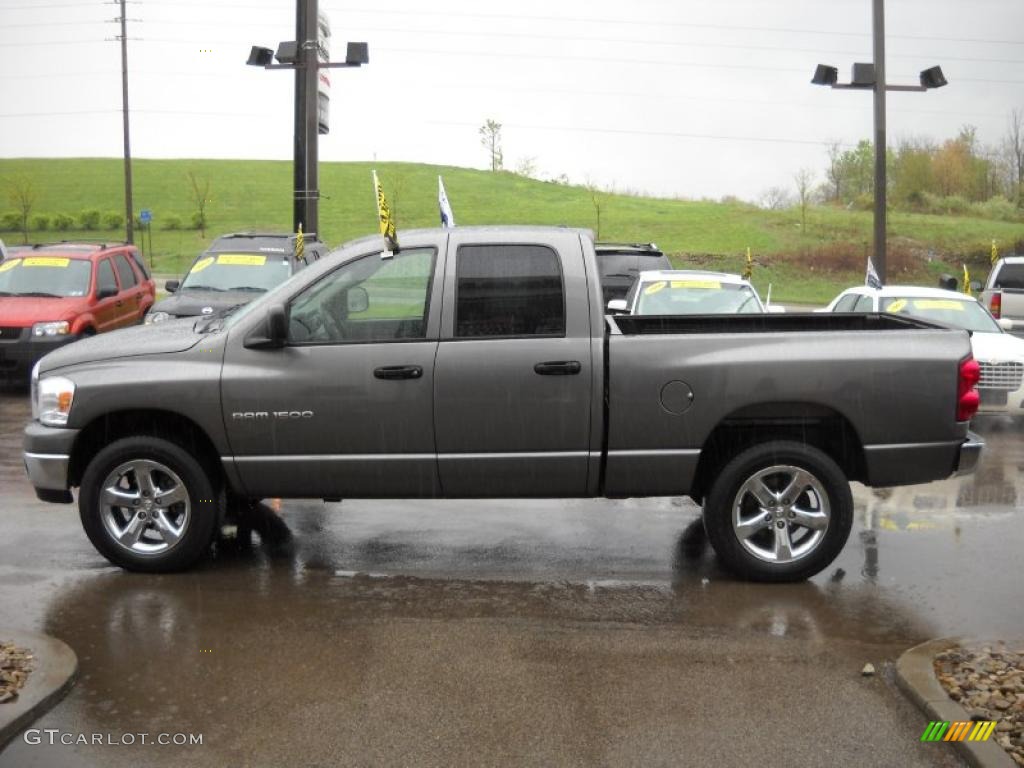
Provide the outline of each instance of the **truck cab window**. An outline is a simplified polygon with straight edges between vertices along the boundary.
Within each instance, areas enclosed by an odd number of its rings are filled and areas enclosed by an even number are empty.
[[[293,300],[289,314],[289,341],[294,344],[321,343],[358,343],[425,339],[430,286],[434,263],[435,249],[422,248],[402,251],[389,258],[382,258],[379,253],[367,255],[339,268],[308,288]]]
[[[461,338],[543,336],[565,336],[565,306],[563,281],[558,257],[554,250],[546,246],[523,244],[461,246],[457,254],[457,275],[455,336]]]

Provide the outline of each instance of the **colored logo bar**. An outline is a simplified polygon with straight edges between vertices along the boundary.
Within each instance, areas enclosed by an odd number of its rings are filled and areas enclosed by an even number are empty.
[[[958,721],[954,722],[944,721],[930,721],[919,741],[924,742],[953,741],[987,741],[993,733],[997,723],[993,721]]]

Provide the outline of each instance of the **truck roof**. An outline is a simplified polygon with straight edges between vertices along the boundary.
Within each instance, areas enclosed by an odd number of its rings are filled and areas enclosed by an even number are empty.
[[[640,272],[638,279],[642,282],[663,280],[686,279],[700,279],[713,280],[730,284],[750,284],[741,276],[736,274],[702,270],[650,270]]]
[[[858,293],[864,295],[877,295],[881,297],[894,297],[945,298],[949,299],[970,300],[976,301],[975,297],[959,292],[940,288],[917,286],[891,285],[878,289],[865,286],[860,286],[853,289],[848,289],[844,292]]]

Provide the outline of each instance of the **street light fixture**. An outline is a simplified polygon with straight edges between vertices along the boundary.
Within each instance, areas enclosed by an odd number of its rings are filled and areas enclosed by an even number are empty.
[[[288,69],[296,72],[294,163],[294,183],[293,228],[296,232],[301,224],[306,234],[318,233],[318,134],[321,129],[318,110],[320,106],[319,97],[324,99],[324,126],[322,130],[326,133],[326,96],[318,96],[319,69],[358,67],[369,62],[368,44],[364,42],[347,42],[345,62],[328,62],[328,43],[330,34],[325,17],[318,13],[317,0],[297,0],[296,34],[297,40],[280,42],[276,50],[259,46],[252,47],[246,64],[267,69]]]
[[[874,232],[875,254],[873,265],[879,281],[884,285],[886,280],[886,107],[885,93],[890,91],[921,92],[945,86],[947,82],[939,66],[934,66],[920,72],[920,85],[890,85],[885,82],[885,66],[884,0],[872,0],[873,32],[873,63],[854,63],[850,83],[838,83],[838,69],[832,65],[818,64],[810,83],[839,89],[872,90],[874,94],[875,169],[874,196]]]

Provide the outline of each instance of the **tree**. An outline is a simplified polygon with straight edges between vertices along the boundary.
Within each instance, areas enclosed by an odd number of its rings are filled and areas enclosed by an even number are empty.
[[[515,173],[520,176],[528,178],[532,178],[536,175],[537,167],[536,157],[532,156],[528,156],[520,159],[516,166]]]
[[[828,185],[828,192],[827,201],[840,202],[842,198],[843,174],[844,168],[841,162],[843,152],[841,142],[837,140],[833,140],[829,144],[827,149],[829,162],[826,174]]]
[[[492,119],[487,119],[484,124],[479,128],[480,142],[488,151],[492,172],[496,172],[502,170],[503,166],[503,155],[501,147],[501,135],[502,125],[498,122]]]
[[[36,200],[36,193],[34,183],[28,175],[20,174],[8,179],[8,200],[15,207],[19,222],[19,229],[23,235],[23,242],[28,244],[29,219]]]
[[[1009,161],[1011,188],[1017,203],[1018,207],[1024,207],[1024,112],[1015,108],[1010,114],[1008,132],[1003,144]]]
[[[760,200],[761,207],[770,210],[780,210],[786,207],[789,202],[789,195],[783,188],[776,186],[767,188],[761,195]]]
[[[195,228],[199,230],[201,237],[205,237],[205,231],[208,221],[206,212],[207,206],[210,201],[210,183],[207,177],[200,178],[191,170],[186,173],[191,187],[191,194],[194,211],[192,218]]]
[[[813,189],[815,179],[813,170],[802,168],[794,176],[794,181],[797,193],[797,198],[801,213],[801,232],[806,233],[806,215],[807,209]]]

